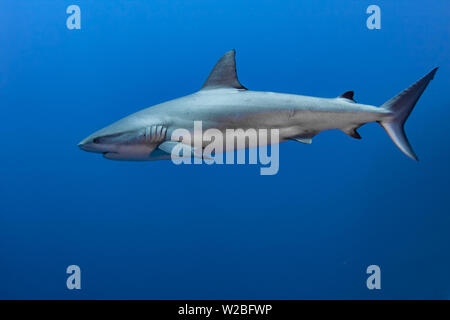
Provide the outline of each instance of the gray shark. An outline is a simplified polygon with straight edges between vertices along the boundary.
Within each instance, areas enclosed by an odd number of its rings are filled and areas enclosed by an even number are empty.
[[[415,105],[436,72],[437,67],[421,79],[379,107],[355,102],[353,90],[334,98],[323,98],[281,93],[253,91],[247,89],[238,81],[235,59],[235,50],[230,50],[218,61],[199,91],[189,95],[150,107],[130,115],[92,134],[80,142],[78,146],[85,151],[100,153],[107,159],[120,160],[149,160],[170,159],[173,148],[184,141],[171,139],[171,134],[177,129],[182,128],[194,131],[194,121],[202,121],[203,129],[215,128],[223,132],[227,129],[279,129],[279,141],[293,140],[309,144],[316,135],[324,130],[339,129],[354,138],[361,139],[357,129],[363,125],[372,122],[379,123],[402,152],[414,160],[418,159],[406,137],[404,130],[404,124]],[[194,156],[194,145],[184,146],[190,148]]]

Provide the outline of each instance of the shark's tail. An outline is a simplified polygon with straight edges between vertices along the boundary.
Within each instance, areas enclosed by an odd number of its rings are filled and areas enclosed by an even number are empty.
[[[418,159],[407,138],[404,129],[404,124],[415,105],[429,83],[433,78],[438,68],[435,68],[425,76],[414,84],[383,104],[381,107],[392,112],[393,116],[385,120],[379,121],[380,125],[384,128],[392,140],[403,153],[409,157],[417,161]]]

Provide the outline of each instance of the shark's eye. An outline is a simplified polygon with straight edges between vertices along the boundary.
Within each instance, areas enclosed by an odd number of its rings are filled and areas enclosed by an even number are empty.
[[[93,141],[94,144],[98,144],[100,141],[101,140],[97,137],[98,138],[94,138]]]

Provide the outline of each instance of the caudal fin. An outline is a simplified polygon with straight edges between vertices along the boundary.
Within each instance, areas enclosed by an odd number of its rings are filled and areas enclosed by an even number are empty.
[[[379,122],[380,124],[386,131],[392,140],[404,154],[417,161],[418,159],[407,138],[404,129],[404,124],[418,100],[426,88],[428,84],[433,78],[438,68],[435,68],[421,79],[414,84],[397,95],[382,105],[381,108],[387,109],[393,113],[392,117]]]

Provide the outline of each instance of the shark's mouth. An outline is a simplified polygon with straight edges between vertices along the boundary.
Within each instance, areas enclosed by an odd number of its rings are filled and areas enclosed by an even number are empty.
[[[109,158],[114,155],[119,153],[116,152],[112,152],[108,151],[109,152],[102,152],[103,157],[105,158]]]

